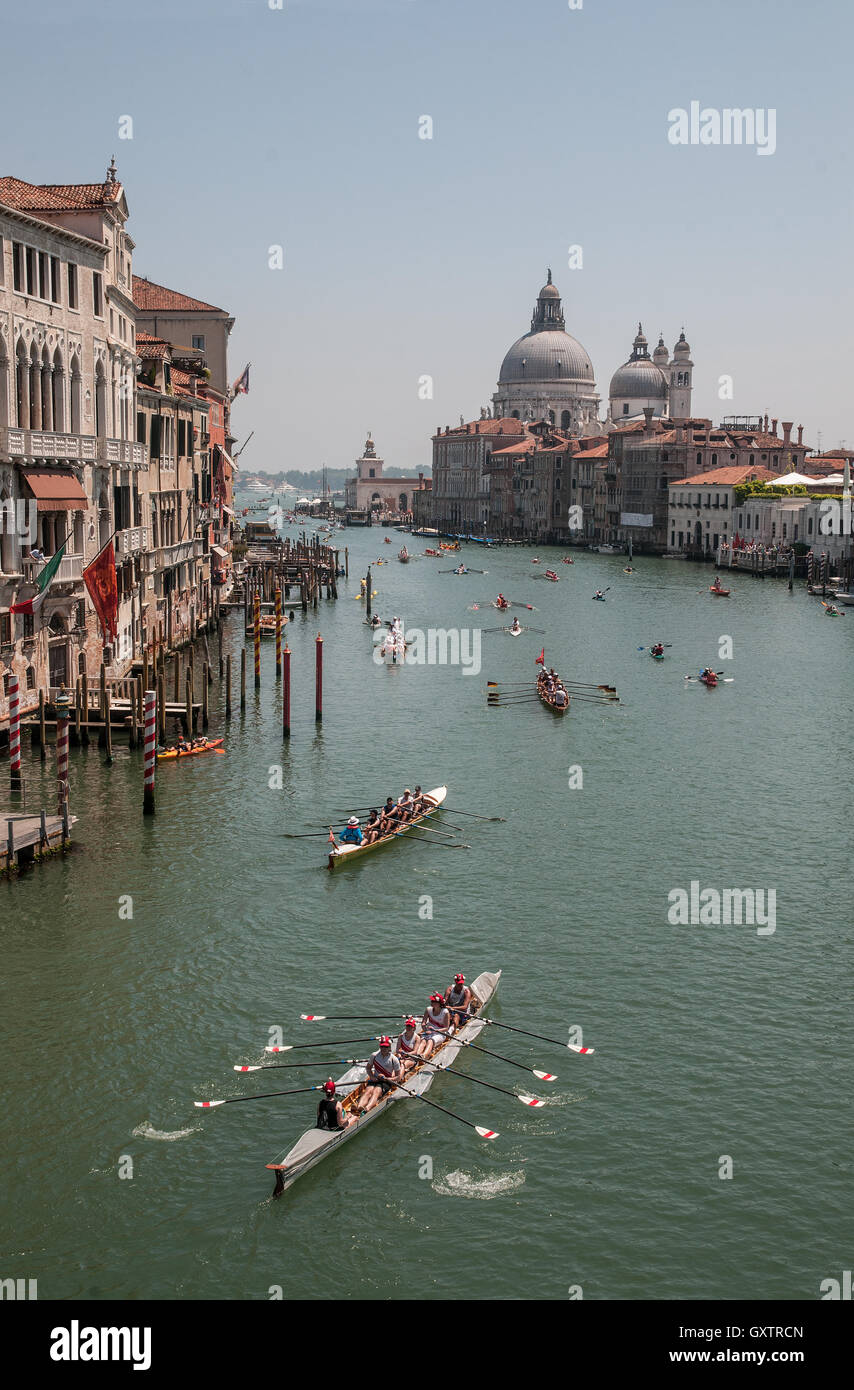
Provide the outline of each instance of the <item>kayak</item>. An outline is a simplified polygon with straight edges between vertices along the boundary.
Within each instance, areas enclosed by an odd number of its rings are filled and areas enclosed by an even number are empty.
[[[706,676],[702,675],[698,677],[702,683],[706,684],[708,688],[713,688],[717,686],[718,680],[716,676]]]
[[[651,651],[650,654],[653,659],[659,661],[663,661],[665,653],[657,653]]]
[[[729,596],[730,590],[726,588],[719,587],[712,585],[709,590],[711,593],[717,596]]]
[[[207,740],[204,746],[181,751],[176,748],[166,750],[162,752],[157,752],[156,756],[157,760],[168,760],[186,757],[209,752],[220,748],[224,741],[224,737],[211,740]]]
[[[597,595],[599,594],[591,596],[594,601],[606,601],[605,595]]]

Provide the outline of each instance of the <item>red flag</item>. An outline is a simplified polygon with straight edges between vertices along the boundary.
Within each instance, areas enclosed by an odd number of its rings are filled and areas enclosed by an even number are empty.
[[[328,842],[334,845],[336,844],[335,836],[333,831],[330,826],[329,837]]]
[[[535,659],[535,664],[540,664],[544,666],[545,662],[544,651],[544,647],[539,656]]]
[[[83,578],[99,619],[105,643],[116,641],[117,633],[118,599],[114,544],[112,540],[104,548],[92,563],[83,570]]]

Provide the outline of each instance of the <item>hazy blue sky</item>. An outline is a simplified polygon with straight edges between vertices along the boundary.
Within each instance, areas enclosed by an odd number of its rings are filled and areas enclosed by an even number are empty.
[[[137,272],[227,308],[234,316],[232,379],[252,360],[251,394],[234,405],[235,434],[257,431],[241,462],[248,468],[349,466],[371,427],[388,465],[429,466],[431,431],[489,405],[502,356],[527,327],[548,265],[563,296],[568,328],[589,350],[602,397],[641,320],[653,346],[660,328],[670,350],[684,324],[695,363],[694,414],[764,413],[804,423],[810,444],[852,446],[852,10],[851,0],[715,0],[585,0],[578,12],[559,0],[290,0],[277,11],[264,0],[148,0],[144,3],[49,2],[6,9],[1,172],[35,182],[96,181],[114,153],[129,202]],[[777,149],[769,158],[745,147],[670,145],[667,113],[694,100],[704,107],[775,108]],[[284,270],[267,269],[268,246],[284,246]],[[568,245],[583,246],[584,270],[567,269]],[[718,377],[734,377],[733,402],[718,400]],[[421,374],[434,377],[434,400],[417,399]],[[116,138],[121,115],[134,119],[133,141]],[[432,142],[417,138],[420,115],[435,122]]]

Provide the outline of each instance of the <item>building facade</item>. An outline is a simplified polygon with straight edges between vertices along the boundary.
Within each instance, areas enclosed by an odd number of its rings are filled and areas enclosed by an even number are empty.
[[[393,513],[409,518],[412,514],[415,492],[425,490],[424,474],[419,474],[418,478],[384,475],[384,460],[377,455],[374,442],[369,432],[362,456],[355,461],[357,470],[356,477],[345,482],[345,507],[349,509]]]

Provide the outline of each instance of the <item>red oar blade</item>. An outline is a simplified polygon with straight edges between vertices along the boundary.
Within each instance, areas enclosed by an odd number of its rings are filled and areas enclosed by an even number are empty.
[[[283,1053],[293,1049],[293,1045],[285,1045],[281,1046],[265,1046],[265,1053],[277,1054],[278,1053]]]
[[[533,1070],[533,1073],[538,1079],[551,1082],[556,1080],[557,1078],[556,1074],[551,1074],[544,1071],[537,1070]]]
[[[494,1139],[498,1136],[498,1132],[494,1131],[475,1125],[474,1127],[479,1136],[485,1139]]]
[[[589,1055],[594,1053],[595,1049],[591,1047],[585,1047],[571,1044],[567,1044],[567,1048],[578,1054],[585,1055]]]
[[[328,1016],[317,1015],[301,1014],[299,1018],[303,1021],[324,1021]]]
[[[534,1108],[545,1106],[545,1101],[524,1094],[520,1094],[516,1097],[521,1103]]]
[[[194,1106],[197,1108],[214,1108],[226,1103],[226,1100],[213,1100],[211,1101],[194,1102]]]

